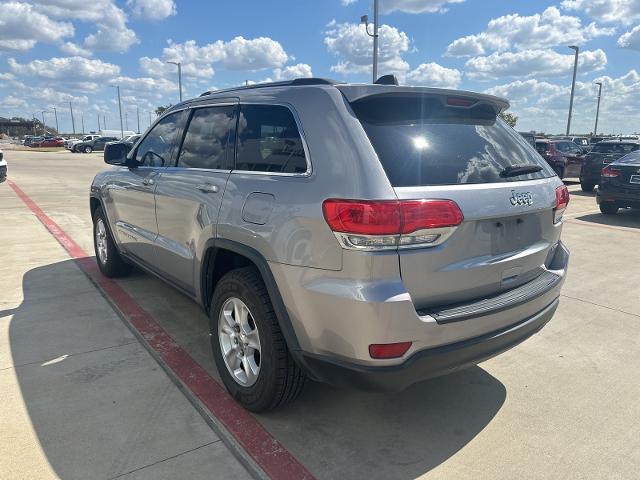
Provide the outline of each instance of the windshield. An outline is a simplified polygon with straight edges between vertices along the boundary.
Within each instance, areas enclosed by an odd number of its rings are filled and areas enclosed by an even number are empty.
[[[608,153],[625,154],[637,150],[639,145],[634,143],[598,143],[593,147],[592,152],[597,153]]]
[[[444,105],[441,98],[419,95],[406,96],[376,96],[357,101],[352,104],[353,110],[363,126],[375,149],[392,186],[413,186],[509,182],[550,177],[555,174],[524,138],[497,118],[491,106],[481,105],[470,108],[455,108]],[[509,167],[532,164],[542,167],[540,171],[513,176],[500,176]]]

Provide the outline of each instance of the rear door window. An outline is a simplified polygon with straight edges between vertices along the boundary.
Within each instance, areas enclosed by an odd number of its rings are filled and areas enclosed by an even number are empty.
[[[307,172],[307,161],[302,139],[292,112],[286,106],[272,105],[241,105],[238,123],[238,134],[236,168],[238,170],[271,173],[301,174]]]
[[[235,137],[236,111],[237,106],[220,106],[216,107],[197,108],[192,114],[178,159],[178,167],[229,170],[233,169],[233,149]]]
[[[549,151],[549,144],[547,143],[537,142],[535,148],[536,146],[536,150],[542,155]]]
[[[412,186],[490,183],[527,180],[550,177],[555,174],[528,142],[496,116],[492,107],[480,104],[469,108],[458,108],[446,106],[442,98],[423,95],[397,96],[373,96],[351,103],[354,112],[362,124],[373,146],[392,185],[397,187]],[[536,164],[541,167],[541,171],[510,177],[500,175],[508,166]]]
[[[634,143],[600,143],[593,146],[592,152],[597,153],[607,153],[626,154],[638,150],[639,145]]]

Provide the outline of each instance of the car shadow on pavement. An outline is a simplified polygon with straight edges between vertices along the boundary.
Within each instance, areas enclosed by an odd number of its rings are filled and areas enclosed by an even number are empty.
[[[640,209],[620,209],[616,215],[606,215],[598,213],[594,214],[588,214],[576,217],[575,220],[578,220],[603,225],[629,228],[640,229]]]
[[[465,446],[489,424],[505,402],[506,390],[502,383],[479,366],[417,384],[400,393],[370,393],[340,389],[310,381],[301,397],[295,403],[279,410],[258,417],[274,436],[282,441],[304,465],[321,478],[377,479],[412,479],[428,472],[448,459]]]

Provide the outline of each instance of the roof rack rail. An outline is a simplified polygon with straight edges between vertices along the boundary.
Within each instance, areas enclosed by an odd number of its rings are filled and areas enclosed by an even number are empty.
[[[201,97],[213,94],[255,89],[272,87],[287,86],[296,86],[319,85],[334,85],[340,83],[333,80],[324,78],[297,78],[292,80],[260,83],[251,85],[247,85],[218,90],[210,90],[203,93],[199,96]]]

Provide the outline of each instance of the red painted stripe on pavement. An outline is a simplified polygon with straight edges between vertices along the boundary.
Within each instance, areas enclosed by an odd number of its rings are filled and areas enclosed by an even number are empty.
[[[238,443],[269,477],[275,479],[314,479],[313,475],[278,441],[270,435],[250,413],[238,405],[221,385],[212,377],[156,322],[152,315],[141,307],[117,282],[102,275],[93,257],[89,257],[83,249],[23,191],[12,181],[8,179],[8,184],[18,196],[69,254],[84,273],[93,280],[96,284],[118,309],[129,323],[137,330],[148,344],[191,392],[195,395],[210,412],[233,436]]]

